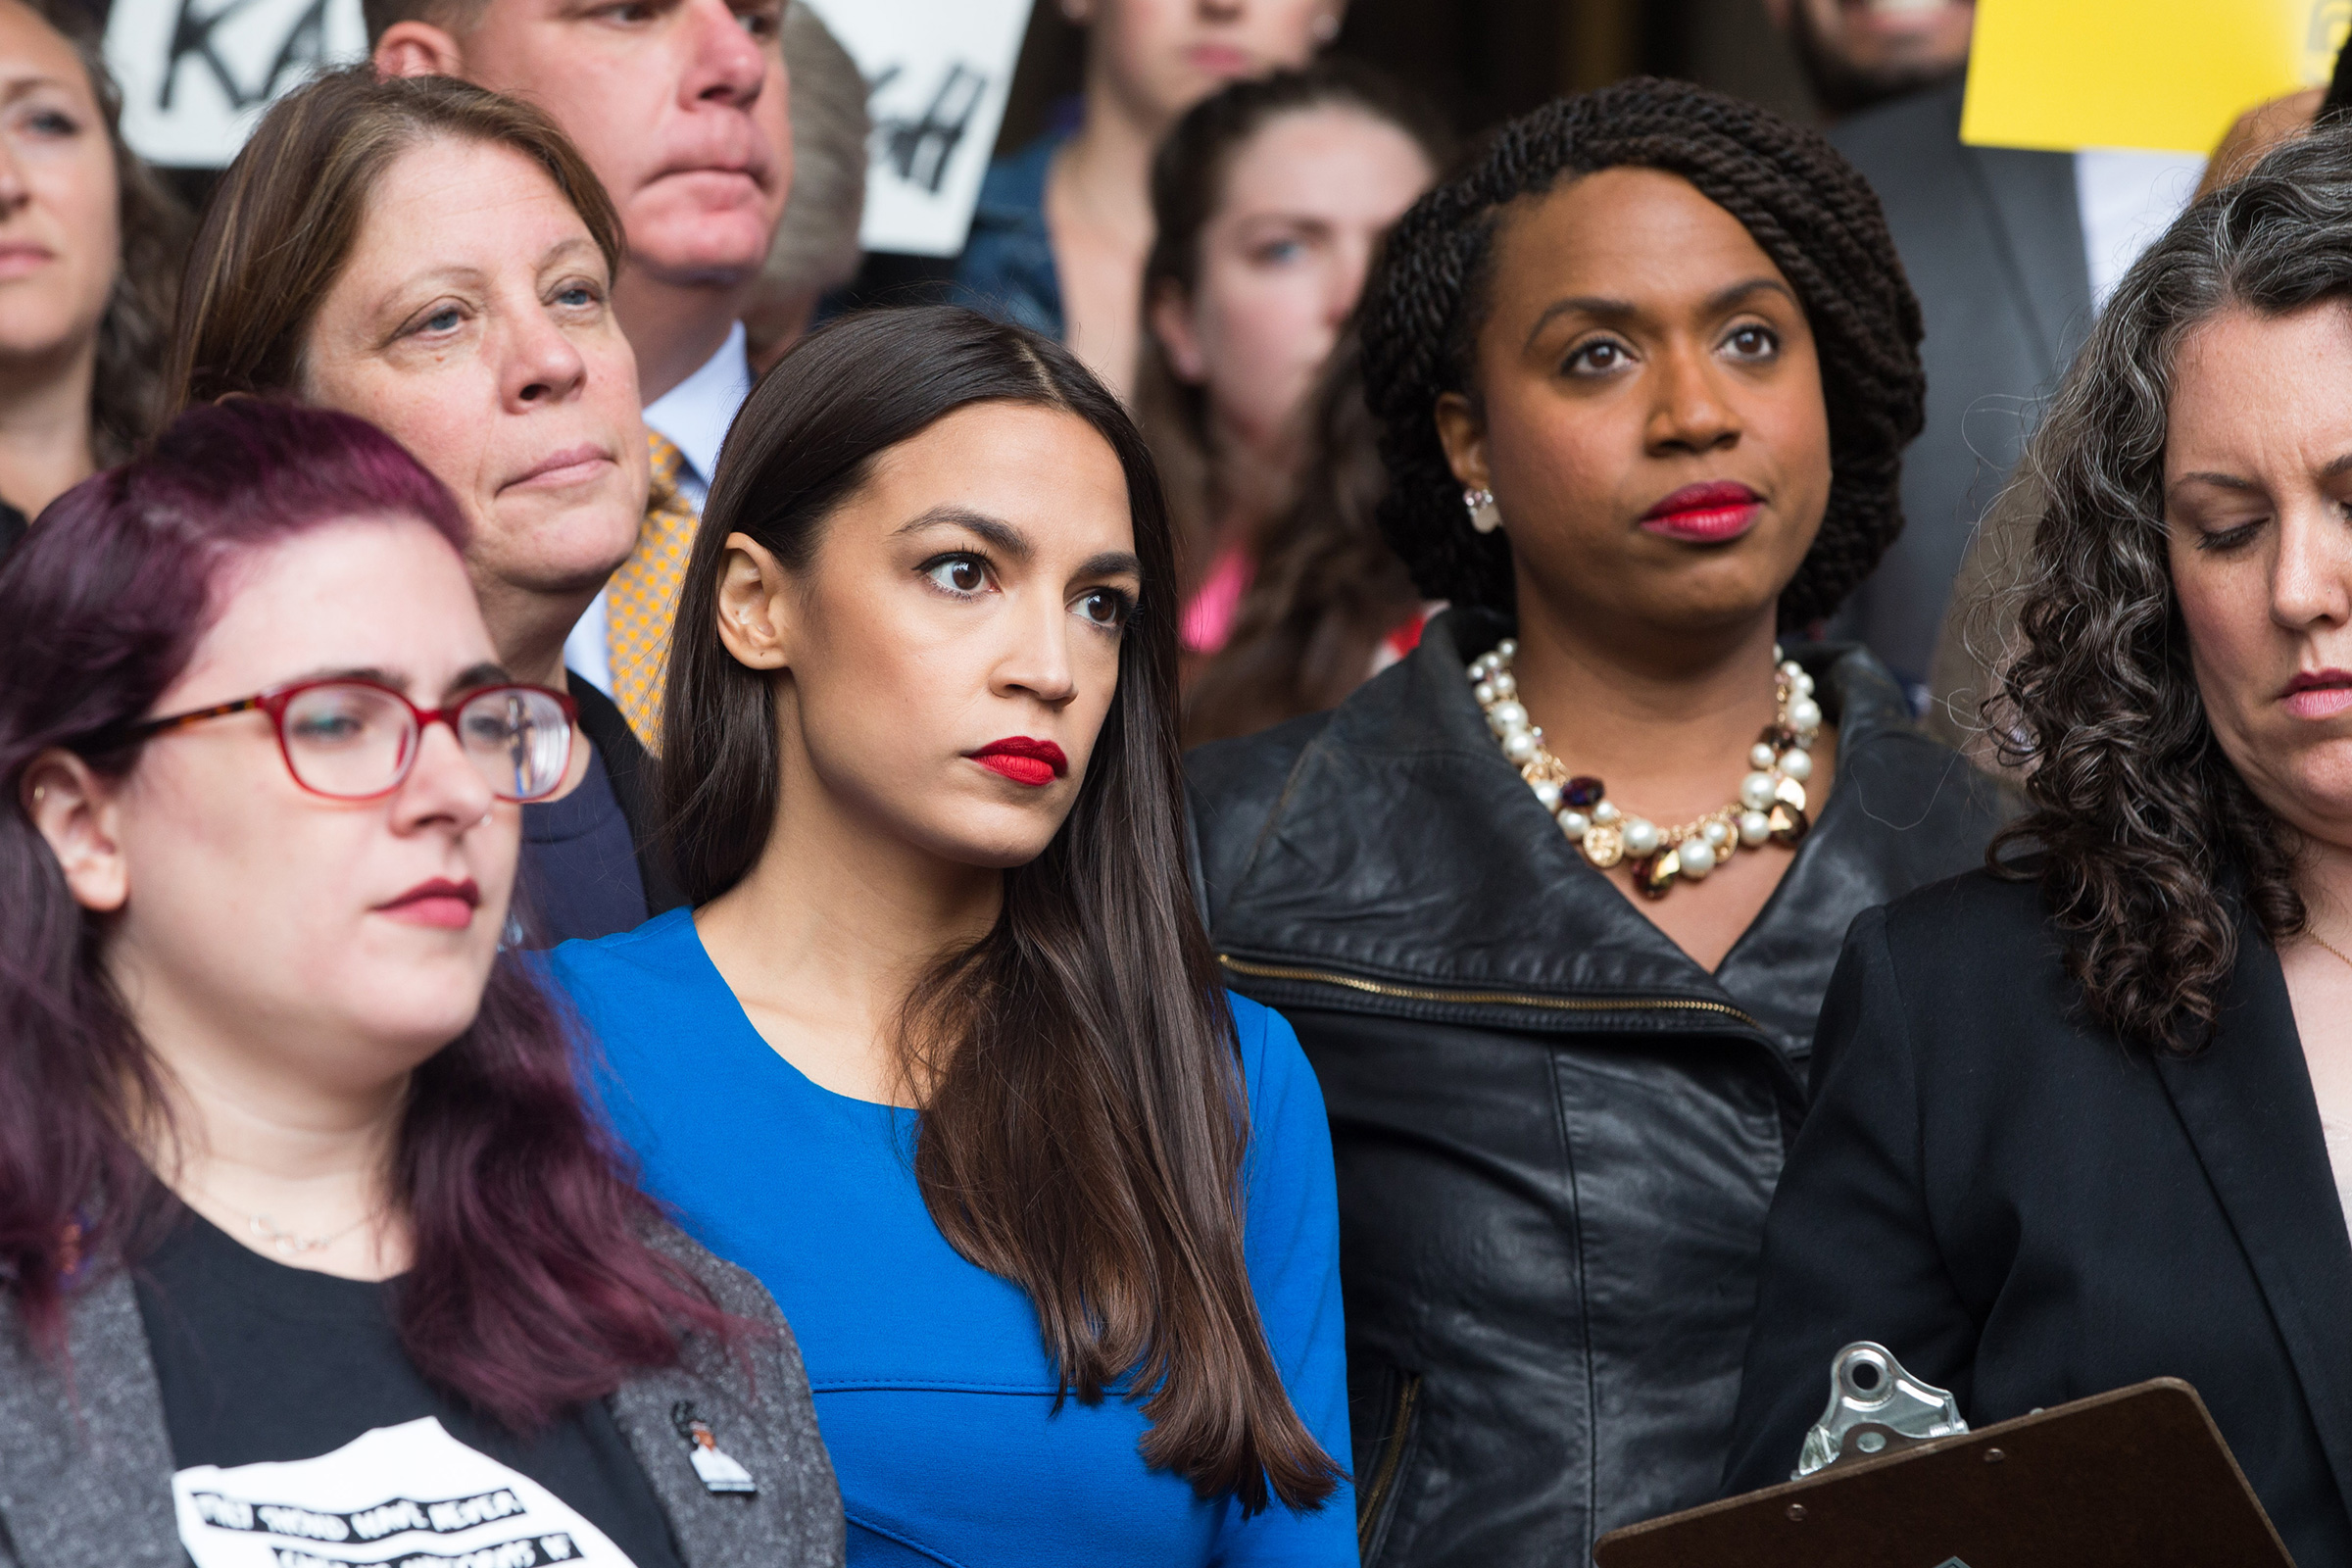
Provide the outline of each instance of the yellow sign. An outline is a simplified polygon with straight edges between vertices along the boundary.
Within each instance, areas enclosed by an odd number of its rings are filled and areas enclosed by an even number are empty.
[[[2352,27],[2352,0],[1978,0],[1961,137],[1970,144],[2072,151],[2091,146],[2210,152],[2239,114],[2261,102],[2329,80],[2336,54]]]

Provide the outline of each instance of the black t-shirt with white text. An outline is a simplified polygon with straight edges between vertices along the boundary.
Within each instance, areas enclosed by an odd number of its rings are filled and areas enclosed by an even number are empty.
[[[156,1370],[180,1493],[189,1476],[284,1461],[313,1461],[367,1438],[359,1451],[383,1498],[435,1513],[452,1546],[466,1544],[466,1528],[505,1510],[527,1527],[530,1499],[543,1488],[539,1518],[574,1511],[639,1568],[682,1568],[668,1523],[635,1456],[603,1400],[589,1400],[526,1440],[424,1380],[399,1344],[388,1306],[392,1285],[354,1281],[279,1264],[191,1212],[135,1272],[136,1296]],[[330,1521],[308,1561],[339,1562],[337,1505],[314,1509]],[[436,1486],[436,1478],[471,1475],[468,1466],[507,1475],[510,1486]],[[302,1469],[265,1475],[290,1504],[302,1503]],[[471,1493],[504,1500],[470,1514],[453,1514],[451,1500]],[[198,1488],[207,1510],[240,1506],[218,1499],[236,1489],[208,1481]],[[560,1532],[539,1561],[572,1560],[573,1547]],[[403,1454],[420,1454],[415,1485],[397,1471]],[[182,1496],[182,1535],[189,1540],[189,1502]],[[431,1432],[426,1418],[437,1419],[447,1436]]]

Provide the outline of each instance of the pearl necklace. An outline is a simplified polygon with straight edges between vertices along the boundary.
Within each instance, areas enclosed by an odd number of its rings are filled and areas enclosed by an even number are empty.
[[[1663,828],[1609,802],[1600,778],[1570,775],[1566,766],[1543,745],[1543,733],[1519,702],[1510,666],[1517,645],[1508,637],[1467,666],[1473,693],[1503,752],[1589,863],[1604,871],[1629,860],[1637,889],[1651,898],[1662,898],[1680,881],[1700,881],[1738,850],[1772,843],[1792,849],[1810,830],[1804,782],[1813,770],[1809,752],[1823,720],[1812,677],[1775,646],[1776,721],[1763,731],[1747,757],[1751,769],[1741,780],[1736,800],[1692,821]]]

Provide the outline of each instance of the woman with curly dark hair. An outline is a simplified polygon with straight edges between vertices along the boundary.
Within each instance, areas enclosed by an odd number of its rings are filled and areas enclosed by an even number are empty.
[[[1603,1531],[1708,1495],[1721,1472],[1767,1201],[1803,1101],[1809,1039],[1843,929],[1859,910],[1979,861],[1998,815],[1990,786],[1912,730],[1899,690],[1865,653],[1796,641],[1870,570],[1898,526],[1898,453],[1920,424],[1919,318],[1874,197],[1826,141],[1755,108],[1687,85],[1640,79],[1554,104],[1503,128],[1478,166],[1427,196],[1394,230],[1360,307],[1366,387],[1392,484],[1380,516],[1422,594],[1452,602],[1410,656],[1326,715],[1196,753],[1194,805],[1212,935],[1233,984],[1292,1018],[1325,1089],[1337,1150],[1362,1547],[1384,1565],[1583,1559]]]
[[[2163,1374],[2194,1383],[2296,1561],[2351,1562],[2352,1249],[2341,1194],[2352,1191],[2352,131],[2334,129],[2271,154],[2246,180],[2203,198],[2127,274],[2044,420],[2026,465],[2044,495],[2014,662],[1993,718],[2023,765],[2032,810],[2004,838],[2015,850],[1983,871],[1909,897],[1857,921],[1822,1015],[1814,1106],[1775,1204],[1729,1480],[1745,1487],[1785,1479],[1822,1400],[1828,1357],[1849,1339],[1879,1339],[1981,1424]]]

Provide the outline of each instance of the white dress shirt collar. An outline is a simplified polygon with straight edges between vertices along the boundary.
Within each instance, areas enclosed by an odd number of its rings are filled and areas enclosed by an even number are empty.
[[[724,437],[752,383],[745,327],[737,321],[718,350],[702,368],[644,409],[644,423],[672,442],[679,450],[700,488],[706,488],[714,472]]]

